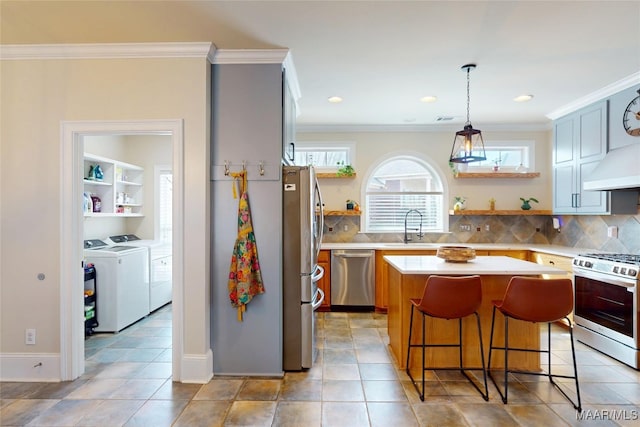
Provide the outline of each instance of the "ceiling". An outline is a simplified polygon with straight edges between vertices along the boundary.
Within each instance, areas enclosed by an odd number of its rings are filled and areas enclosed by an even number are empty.
[[[466,74],[460,67],[468,62],[478,65],[470,74],[470,118],[475,128],[550,128],[550,117],[610,87],[640,83],[640,1],[303,1],[95,1],[0,1],[0,39],[3,44],[160,42],[173,41],[211,41],[220,49],[290,48],[301,91],[299,129],[406,128],[459,128],[466,120]],[[517,104],[512,98],[524,94],[535,95],[531,101]],[[419,98],[428,95],[438,96],[437,103],[422,103]],[[326,98],[336,95],[345,98],[341,104],[330,104]],[[438,121],[439,116],[453,118],[448,121]]]

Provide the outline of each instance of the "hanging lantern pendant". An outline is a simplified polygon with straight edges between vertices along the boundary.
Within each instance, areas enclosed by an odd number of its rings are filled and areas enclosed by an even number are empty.
[[[472,127],[470,120],[470,81],[469,72],[477,66],[474,64],[466,64],[460,68],[467,71],[467,118],[463,130],[456,132],[450,157],[450,162],[457,163],[467,163],[486,160],[486,155],[481,131]]]

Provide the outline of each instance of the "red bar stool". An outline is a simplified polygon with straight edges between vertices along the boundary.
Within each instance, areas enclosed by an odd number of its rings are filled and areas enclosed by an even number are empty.
[[[581,404],[573,334],[573,325],[568,316],[573,309],[573,288],[571,279],[547,279],[527,277],[513,277],[508,285],[502,300],[494,300],[489,354],[488,359],[489,376],[496,387],[505,405],[508,400],[508,373],[515,373],[546,376],[550,381],[573,405],[576,410],[581,411]],[[508,330],[509,318],[537,323],[542,322],[547,323],[548,329],[548,345],[547,350],[538,350],[508,347]],[[551,323],[562,319],[566,320],[569,326],[574,372],[573,376],[551,374]],[[548,353],[548,372],[539,372],[510,370],[508,366],[508,357],[509,351]],[[504,395],[498,386],[491,372],[491,362],[493,349],[504,351]],[[500,311],[504,316],[504,347],[494,346],[493,342],[496,311]],[[577,405],[554,380],[554,378],[569,378],[575,380],[577,399]]]
[[[486,402],[488,400],[487,373],[485,367],[481,328],[478,312],[482,297],[481,290],[481,280],[479,276],[448,277],[444,276],[431,276],[427,279],[421,299],[410,299],[411,307],[411,315],[409,331],[406,371],[422,401],[424,401],[425,369],[440,370],[451,370],[458,369],[480,393]],[[482,366],[481,368],[466,368],[467,370],[476,369],[482,369],[484,380],[484,392],[469,376],[465,370],[463,363],[462,334],[462,319],[472,314],[476,316]],[[458,343],[448,344],[425,344],[425,320],[426,316],[443,319],[458,319],[458,326],[459,338]],[[459,347],[459,368],[425,368],[425,350],[429,347]],[[410,353],[413,347],[422,347],[422,389],[420,390],[409,369]],[[422,314],[422,344],[411,344],[411,338],[413,326],[414,308]]]

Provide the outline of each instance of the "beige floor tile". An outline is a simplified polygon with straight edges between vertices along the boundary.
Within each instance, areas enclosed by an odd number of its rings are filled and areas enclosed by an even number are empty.
[[[88,427],[97,427],[120,426],[124,425],[142,406],[146,402],[143,400],[107,400],[103,401],[99,401],[99,405],[82,417],[78,423],[79,426]]]
[[[322,427],[368,427],[370,424],[367,409],[367,405],[363,402],[322,402]]]
[[[414,405],[414,411],[421,427],[462,427],[470,425],[465,420],[463,415],[454,404],[448,403],[443,403],[439,404],[430,404]]]
[[[232,400],[237,394],[244,381],[240,379],[217,379],[215,378],[204,385],[203,385],[194,397],[194,400]]]
[[[176,400],[150,400],[145,402],[141,408],[125,423],[125,427],[170,427],[176,419],[182,412],[189,402],[186,400],[182,401]]]
[[[407,397],[405,393],[404,389],[399,381],[377,380],[367,380],[362,382],[366,402],[403,402],[407,401]]]
[[[160,387],[164,384],[165,380],[157,379],[130,379],[120,387],[113,392],[109,397],[111,399],[148,399],[158,391]]]
[[[323,379],[328,380],[360,380],[360,372],[357,364],[338,364],[330,365],[328,364],[324,366],[323,375]]]
[[[173,427],[217,427],[222,426],[231,406],[231,402],[225,401],[191,401],[184,409],[173,425]]]
[[[358,363],[392,363],[393,359],[392,359],[386,346],[378,346],[374,347],[370,347],[360,348],[356,349],[356,356]]]
[[[505,406],[505,408],[518,423],[520,425],[526,427],[553,426],[558,426],[563,424],[562,418],[545,405],[530,405],[510,404]]]
[[[277,406],[273,422],[273,426],[284,427],[294,427],[303,426],[308,427],[321,426],[321,422],[322,406],[321,402],[304,402],[282,401],[277,403]]]
[[[240,426],[263,427],[270,427],[273,423],[277,402],[245,401],[234,401],[231,406],[224,423],[225,426]]]
[[[355,350],[348,348],[341,349],[329,348],[325,348],[323,354],[323,360],[325,365],[334,364],[353,364],[357,363],[356,354]]]
[[[322,401],[364,401],[364,395],[361,381],[345,380],[324,380],[322,386]]]
[[[405,426],[407,427],[419,425],[416,417],[411,407],[408,403],[371,402],[367,403],[371,427]]]
[[[360,371],[360,375],[363,380],[397,380],[399,379],[397,375],[396,370],[393,364],[389,363],[362,363],[358,365]]]
[[[108,399],[114,392],[128,381],[127,379],[119,378],[115,379],[95,379],[87,381],[87,382],[67,395],[64,399]]]
[[[247,379],[241,388],[236,399],[246,401],[256,400],[261,401],[267,401],[276,400],[278,396],[282,382],[281,380],[255,379]]]
[[[152,362],[143,367],[135,376],[136,378],[157,379],[167,379],[171,377],[172,373],[172,363],[158,362]]]
[[[100,400],[61,400],[51,407],[30,421],[26,426],[74,426],[88,413],[94,412],[99,405]]]
[[[66,397],[70,393],[85,384],[88,381],[79,379],[75,381],[67,381],[52,383],[45,383],[35,391],[29,394],[29,399],[61,399]]]
[[[95,379],[120,378],[125,378],[123,379],[131,378],[135,377],[148,363],[142,362],[123,362],[119,361],[111,364],[105,368],[99,373],[94,376]]]
[[[456,403],[456,406],[463,415],[467,423],[471,426],[485,427],[506,426],[517,426],[517,422],[506,410],[506,405],[502,404],[502,402],[496,403],[490,403],[485,402],[476,404],[468,403],[460,404]]]
[[[285,380],[281,386],[280,397],[281,400],[294,401],[318,401],[322,400],[322,396],[323,384],[322,380],[312,379],[314,380]]]
[[[17,399],[5,406],[4,405],[0,411],[0,421],[2,425],[11,426],[20,426],[28,424],[32,420],[48,410],[60,401],[56,399]]]
[[[192,384],[175,382],[170,380],[166,380],[163,384],[151,398],[151,399],[174,400],[191,400],[204,385],[198,384]]]

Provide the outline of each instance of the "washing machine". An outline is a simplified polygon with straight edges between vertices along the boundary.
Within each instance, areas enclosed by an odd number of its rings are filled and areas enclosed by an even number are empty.
[[[120,245],[111,246],[102,240],[96,239],[84,240],[84,257],[85,263],[93,263],[96,272],[97,306],[100,316],[99,326],[93,329],[97,332],[117,332],[145,317],[149,314],[149,271],[148,250],[143,247],[136,247]]]
[[[152,312],[172,301],[172,248],[171,243],[158,240],[151,240],[141,239],[134,234],[124,234],[111,236],[105,240],[110,244],[127,246],[144,247],[148,249],[149,257],[149,282],[150,286],[149,299],[149,307]]]

